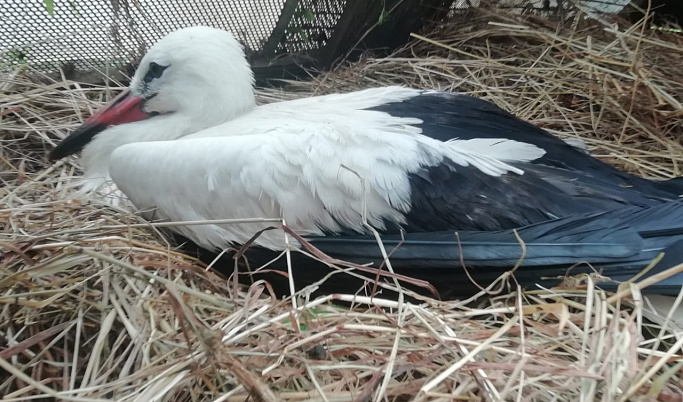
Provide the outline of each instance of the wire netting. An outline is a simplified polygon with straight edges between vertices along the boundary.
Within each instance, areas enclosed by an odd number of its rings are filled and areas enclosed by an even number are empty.
[[[88,70],[108,65],[115,66],[135,62],[143,55],[148,47],[169,32],[186,26],[205,25],[232,31],[245,46],[249,54],[262,52],[278,23],[287,0],[54,0],[52,13],[48,12],[44,0],[0,0],[0,66],[12,66],[28,64],[35,68],[49,71],[65,65],[80,70]],[[344,10],[346,0],[302,0],[297,2],[281,38],[270,51],[274,54],[309,50],[324,46]]]
[[[60,69],[88,71],[134,64],[143,56],[149,46],[171,31],[192,25],[206,25],[231,31],[245,45],[248,55],[257,54],[270,61],[282,54],[305,52],[325,47],[347,6],[347,0],[0,0],[0,69],[25,64],[44,72],[54,72]],[[562,4],[570,1],[582,6],[585,10],[609,13],[619,12],[630,0],[447,0],[442,3],[451,14],[459,10],[491,4],[504,8],[535,12],[555,12],[563,8]],[[377,2],[377,8],[388,8],[389,1]],[[348,40],[348,47],[354,46],[356,40]]]

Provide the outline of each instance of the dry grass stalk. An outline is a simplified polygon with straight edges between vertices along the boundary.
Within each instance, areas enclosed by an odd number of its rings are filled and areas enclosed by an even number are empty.
[[[44,157],[57,136],[63,136],[115,92],[108,87],[84,88],[73,82],[38,84],[18,74],[2,78],[0,172],[0,245],[3,254],[0,275],[0,351],[0,392],[6,400],[54,399],[80,401],[112,400],[133,401],[169,400],[271,401],[452,400],[629,400],[636,397],[670,400],[681,394],[681,344],[669,319],[659,327],[647,325],[642,318],[645,308],[622,309],[623,299],[612,300],[586,277],[573,287],[519,292],[473,303],[424,299],[423,305],[342,294],[294,303],[273,299],[262,284],[240,289],[172,248],[161,234],[135,216],[97,203],[79,201],[72,186],[80,171],[74,159],[48,166]],[[680,175],[682,78],[679,69],[683,45],[678,37],[643,31],[639,25],[623,30],[555,26],[545,20],[525,20],[480,11],[463,21],[456,21],[417,39],[404,49],[385,59],[367,59],[309,82],[294,83],[294,90],[307,93],[333,92],[391,83],[469,92],[488,99],[552,131],[583,140],[595,152],[620,165],[654,178]],[[261,91],[263,102],[300,95],[275,91]],[[637,284],[625,292],[642,301]],[[641,336],[646,329],[659,336],[648,340]],[[339,307],[339,302],[353,302],[351,307]]]

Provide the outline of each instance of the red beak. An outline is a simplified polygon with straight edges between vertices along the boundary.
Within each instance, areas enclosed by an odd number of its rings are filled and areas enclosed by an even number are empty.
[[[88,119],[79,127],[58,144],[56,148],[51,152],[49,157],[52,162],[73,154],[79,151],[93,139],[95,135],[103,131],[108,127],[142,120],[151,117],[151,115],[143,111],[142,107],[145,99],[143,98],[131,95],[130,89],[126,89]]]

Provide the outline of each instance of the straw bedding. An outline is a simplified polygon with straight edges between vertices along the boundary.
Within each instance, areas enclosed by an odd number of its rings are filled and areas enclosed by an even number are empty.
[[[221,401],[510,400],[681,400],[681,333],[665,314],[652,315],[636,284],[614,297],[594,287],[594,277],[567,278],[562,288],[533,290],[460,301],[422,300],[418,303],[337,294],[311,301],[304,293],[282,301],[272,297],[265,283],[243,288],[175,250],[161,230],[124,211],[79,198],[73,185],[80,172],[77,158],[48,165],[46,151],[114,93],[116,85],[84,88],[73,82],[44,83],[18,70],[2,75],[0,108],[1,162],[0,214],[2,259],[0,276],[0,393],[7,401],[32,399],[152,401],[209,400]],[[469,12],[413,38],[409,45],[387,58],[366,58],[304,82],[292,82],[285,91],[263,90],[258,93],[262,102],[390,84],[468,92],[489,100],[561,136],[583,141],[594,155],[652,179],[681,175],[683,98],[683,36],[649,30],[645,23],[619,26],[574,19],[562,23],[537,17],[522,17],[482,10]]]

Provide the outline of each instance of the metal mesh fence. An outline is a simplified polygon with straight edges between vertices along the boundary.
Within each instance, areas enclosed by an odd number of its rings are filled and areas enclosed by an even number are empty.
[[[346,0],[302,0],[298,1],[276,0],[55,0],[52,16],[47,12],[43,0],[0,0],[0,68],[25,63],[46,72],[68,64],[71,69],[87,70],[107,65],[116,66],[133,62],[141,57],[149,46],[168,33],[179,28],[200,24],[230,30],[246,47],[248,53],[262,53],[269,42],[273,44],[267,51],[272,54],[310,50],[324,46],[344,10]],[[280,33],[274,32],[287,6],[291,8]]]
[[[284,54],[304,53],[324,48],[330,39],[347,6],[347,0],[51,0],[55,6],[51,16],[46,9],[45,0],[0,0],[0,69],[25,64],[44,72],[63,70],[89,71],[135,64],[152,44],[171,31],[184,27],[200,24],[230,30],[245,45],[248,55],[260,57],[266,64]],[[523,11],[531,9],[552,11],[562,7],[562,2],[571,1],[589,11],[613,13],[624,7],[630,0],[430,0],[453,13],[463,9],[493,3],[500,7]],[[372,7],[383,9],[391,0],[376,1]],[[348,1],[348,7],[358,7],[364,0]],[[348,40],[344,45],[353,46],[356,40]],[[367,16],[354,14],[355,19]]]
[[[331,1],[323,2],[316,0],[302,0],[294,14],[284,40],[280,49],[290,52],[315,49],[323,45],[332,34],[333,29],[344,10],[345,1]]]

